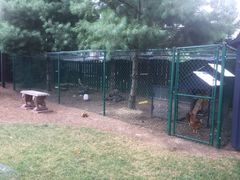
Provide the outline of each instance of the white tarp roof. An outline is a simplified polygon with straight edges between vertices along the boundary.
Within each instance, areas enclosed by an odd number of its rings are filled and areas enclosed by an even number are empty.
[[[208,63],[209,66],[215,70],[217,70],[220,74],[222,70],[222,66],[220,65],[219,65]],[[231,72],[226,69],[224,69],[224,76],[227,77],[235,77],[235,75],[231,73]]]
[[[210,86],[215,86],[215,80],[216,82],[216,86],[220,86],[220,81],[215,79],[213,76],[208,73],[204,71],[194,71],[192,72],[202,80],[208,84]]]

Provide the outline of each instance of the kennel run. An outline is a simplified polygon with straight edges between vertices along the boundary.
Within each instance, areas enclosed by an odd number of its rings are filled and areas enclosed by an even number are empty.
[[[137,66],[132,68],[132,63],[135,51],[116,51],[109,53],[94,50],[82,51],[51,52],[32,56],[20,55],[11,56],[12,61],[13,83],[13,88],[18,91],[25,89],[44,90],[50,93],[53,100],[63,104],[70,102],[81,108],[105,115],[122,117],[126,111],[129,93],[131,89],[133,69],[135,68],[137,82],[136,97],[136,110],[131,112],[138,114],[145,115],[142,117],[158,117],[160,121],[166,122],[168,134],[206,144],[213,145],[219,148],[230,140],[232,127],[233,91],[235,75],[236,55],[236,50],[226,44],[209,45],[182,47],[167,49],[153,49],[142,51],[137,54]],[[88,94],[90,98],[90,102],[85,102],[81,99],[84,94]],[[116,112],[119,108],[122,112]]]

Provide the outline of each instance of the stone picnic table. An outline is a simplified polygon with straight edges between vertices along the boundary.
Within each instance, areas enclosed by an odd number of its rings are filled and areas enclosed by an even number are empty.
[[[20,92],[22,95],[22,97],[25,103],[25,104],[22,105],[22,108],[29,109],[33,109],[33,111],[38,112],[44,112],[48,111],[45,100],[47,96],[50,96],[50,94],[43,92],[32,90],[23,90]]]

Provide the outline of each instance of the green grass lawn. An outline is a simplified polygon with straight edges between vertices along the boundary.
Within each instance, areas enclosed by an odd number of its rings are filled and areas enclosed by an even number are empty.
[[[6,164],[12,167],[18,172],[22,179],[42,179],[46,180],[57,179],[55,180],[67,179],[159,179],[240,179],[240,161],[235,159],[226,158],[216,159],[188,156],[173,152],[151,150],[151,148],[139,145],[135,142],[123,137],[101,132],[91,129],[72,127],[66,127],[50,125],[7,125],[3,124],[0,128],[0,163]]]

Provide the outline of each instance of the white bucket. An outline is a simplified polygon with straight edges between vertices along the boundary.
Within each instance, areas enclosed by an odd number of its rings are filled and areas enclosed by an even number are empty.
[[[90,100],[89,99],[89,95],[88,94],[84,94],[83,96],[83,100],[86,101]]]

